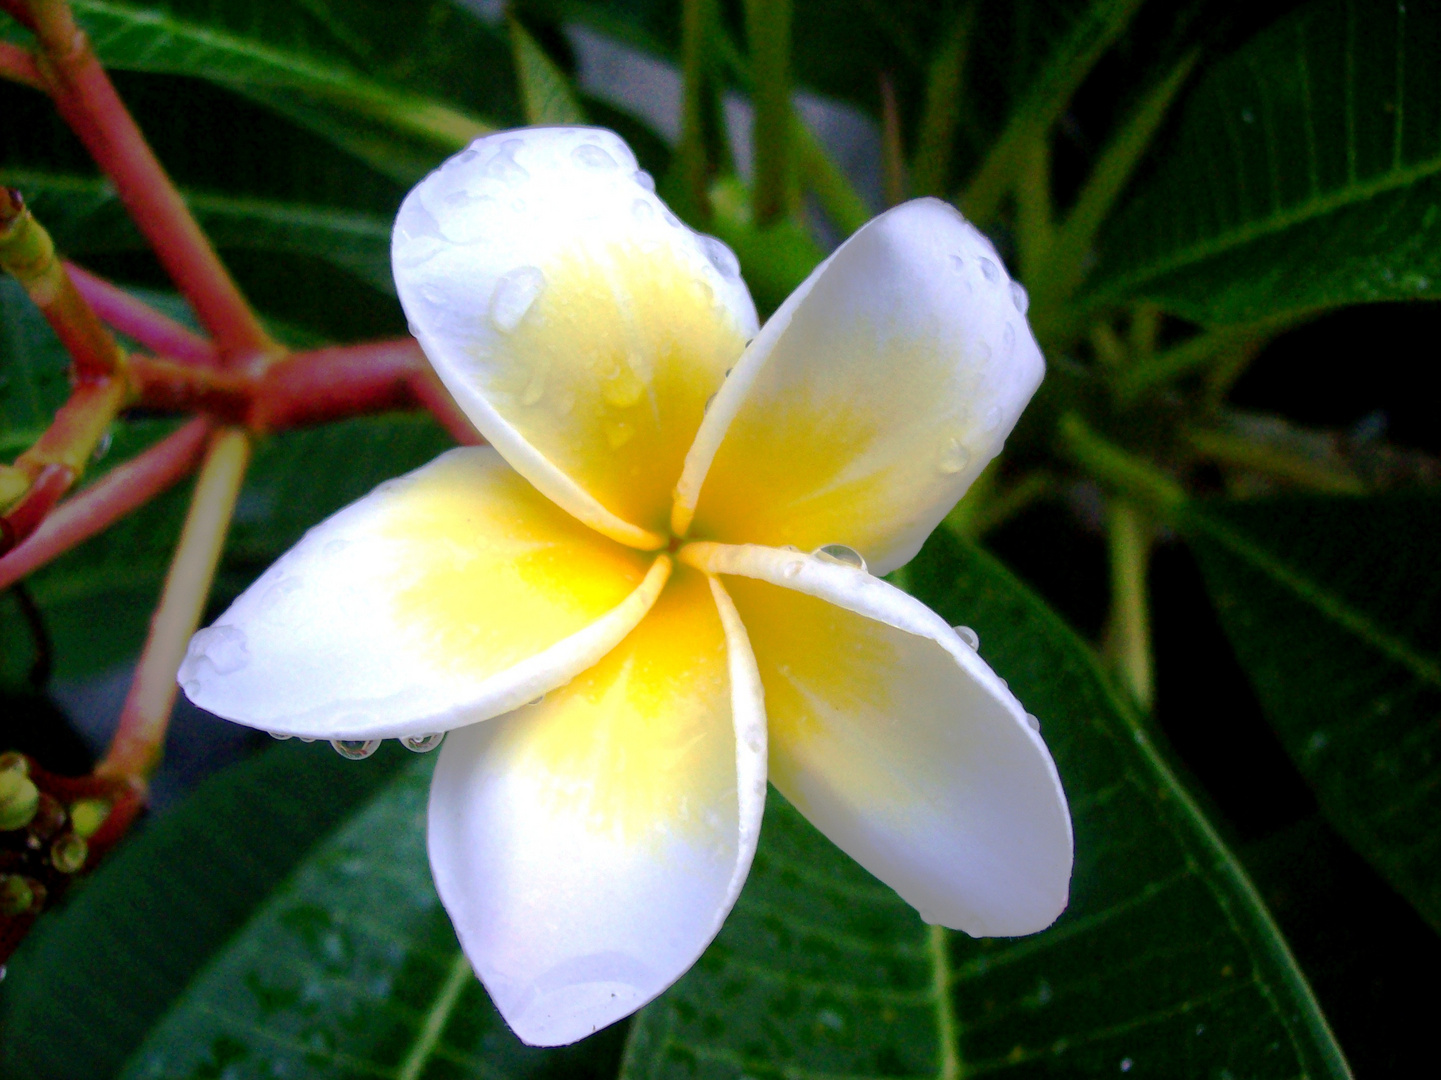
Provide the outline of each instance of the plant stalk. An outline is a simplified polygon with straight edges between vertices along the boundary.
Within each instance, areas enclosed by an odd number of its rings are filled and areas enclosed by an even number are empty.
[[[97,768],[95,775],[144,782],[158,764],[177,691],[176,674],[203,612],[251,453],[251,437],[239,428],[224,428],[214,434],[206,453],[179,542],[116,731],[106,755]]]
[[[1152,527],[1145,513],[1126,497],[1113,497],[1108,507],[1107,526],[1111,587],[1111,609],[1107,634],[1106,651],[1116,671],[1138,705],[1147,713],[1151,710],[1154,700],[1154,677],[1147,577],[1152,538]]]
[[[789,209],[787,195],[791,150],[792,125],[790,95],[790,65],[792,6],[791,0],[745,0],[747,35],[753,79],[752,103],[754,108],[752,208],[754,225],[762,229],[784,216]]]

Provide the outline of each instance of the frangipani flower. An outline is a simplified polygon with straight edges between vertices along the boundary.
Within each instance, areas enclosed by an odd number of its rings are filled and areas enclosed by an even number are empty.
[[[1047,927],[1066,904],[1072,849],[1069,815],[1053,762],[1023,708],[965,640],[926,606],[876,577],[904,564],[996,452],[1043,375],[1043,361],[1024,317],[1025,299],[984,237],[941,201],[914,201],[872,220],[823,263],[761,329],[731,251],[674,219],[622,140],[604,130],[554,127],[484,137],[430,175],[405,199],[394,230],[394,272],[401,300],[427,357],[491,446],[453,450],[318,524],[194,641],[179,676],[191,701],[224,717],[284,735],[358,741],[448,732],[432,782],[428,842],[434,879],[468,957],[510,1026],[530,1044],[566,1044],[632,1012],[664,990],[700,956],[737,898],[755,852],[768,778],[823,832],[932,921],[976,935],[1020,935]]]

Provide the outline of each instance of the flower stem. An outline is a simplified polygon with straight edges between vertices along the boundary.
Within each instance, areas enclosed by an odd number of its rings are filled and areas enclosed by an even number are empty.
[[[177,691],[176,674],[191,636],[195,633],[208,596],[251,453],[251,437],[239,428],[218,430],[210,442],[176,551],[112,743],[95,775],[143,781],[158,762]]]
[[[1134,503],[1124,497],[1114,497],[1108,506],[1107,529],[1111,583],[1111,609],[1107,634],[1106,651],[1122,681],[1140,707],[1149,713],[1154,701],[1154,679],[1147,580],[1152,531],[1148,518]]]
[[[1094,478],[1144,505],[1163,518],[1171,519],[1181,515],[1187,500],[1185,490],[1171,477],[1153,465],[1103,438],[1089,428],[1079,415],[1072,413],[1063,416],[1057,427],[1058,449]]]
[[[75,285],[64,265],[56,257],[53,243],[48,233],[25,205],[19,191],[0,187],[0,265],[19,281],[57,335],[72,359],[77,377],[83,379],[120,372],[124,366],[124,357],[119,347]]]
[[[39,61],[57,108],[116,187],[121,200],[176,285],[189,300],[224,356],[237,362],[277,352],[277,347],[261,326],[129,114],[64,0],[34,0],[27,6],[34,19],[34,31],[44,51]]]
[[[103,321],[115,330],[135,340],[158,355],[200,366],[215,366],[218,362],[216,351],[209,341],[115,285],[70,262],[66,262],[65,266],[76,288]]]
[[[0,558],[0,590],[7,587],[96,534],[178,482],[199,464],[212,425],[207,419],[197,418],[143,453],[118,466],[62,504],[37,527],[28,539]]]
[[[0,77],[38,89],[43,90],[45,85],[43,77],[30,52],[23,47],[12,43],[0,41]]]

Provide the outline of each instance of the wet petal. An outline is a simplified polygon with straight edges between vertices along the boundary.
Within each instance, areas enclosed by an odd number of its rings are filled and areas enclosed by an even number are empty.
[[[1043,376],[1043,360],[1024,316],[1024,291],[1009,278],[991,243],[945,203],[926,198],[896,208],[867,224],[812,274],[767,323],[720,391],[687,458],[672,522],[683,533],[695,507],[691,534],[701,538],[813,548],[826,543],[843,543],[860,551],[879,574],[910,560],[925,538],[996,453]]]
[[[939,616],[911,597],[858,569],[793,552],[743,545],[692,544],[680,550],[679,560],[722,575],[753,643],[765,689],[772,782],[827,836],[932,921],[979,936],[1028,934],[1050,925],[1067,904],[1073,842],[1065,797],[1047,747],[1008,688]]]
[[[668,212],[622,139],[607,131],[587,128],[540,128],[503,132],[479,140],[427,177],[406,199],[397,218],[393,243],[394,278],[413,331],[449,390],[486,438],[534,485],[583,521],[625,543],[656,548],[668,523],[671,492],[708,399],[756,330],[755,311],[733,255],[717,240],[695,234]]]
[[[211,627],[196,634],[178,676],[189,699],[211,712],[253,727],[308,737],[359,739],[439,732],[497,715],[562,684],[597,661],[641,619],[666,580],[670,560],[635,551],[597,534],[549,502],[488,447],[453,450],[411,474],[385,484],[317,526],[261,576]]]
[[[694,571],[682,569],[638,629],[597,665],[537,706],[453,733],[444,744],[430,795],[429,852],[436,883],[470,961],[506,1020],[526,1043],[549,1046],[572,1042],[638,1009],[681,976],[712,939],[739,892],[754,854],[765,790],[764,720],[753,659],[724,593]]]

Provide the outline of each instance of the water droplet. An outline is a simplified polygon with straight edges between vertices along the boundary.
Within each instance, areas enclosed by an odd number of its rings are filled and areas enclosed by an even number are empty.
[[[674,228],[679,228],[683,226],[681,222],[673,213],[665,212],[664,219],[666,224]]]
[[[1027,724],[1032,731],[1039,733],[1041,729],[1040,721],[1035,715],[1028,712],[1025,716]]]
[[[859,552],[845,545],[839,544],[828,544],[817,548],[812,552],[812,556],[821,561],[847,566],[865,572],[867,568],[866,562]]]
[[[354,740],[332,739],[331,744],[337,753],[346,758],[353,760],[363,760],[374,754],[382,741],[378,739],[360,740]]]
[[[648,191],[654,192],[655,188],[655,182],[652,176],[644,170],[637,170],[634,174],[634,179],[637,184]]]
[[[987,281],[993,283],[997,282],[1000,278],[1000,271],[996,264],[988,258],[983,257],[979,260],[982,273]]]
[[[284,741],[292,739],[292,735],[273,731],[267,733],[271,736],[270,737],[278,741]]]
[[[51,866],[59,873],[68,875],[76,873],[84,867],[88,854],[88,845],[85,839],[71,832],[61,835],[51,844],[50,855]]]
[[[99,462],[106,456],[110,449],[113,441],[113,433],[111,429],[107,427],[100,437],[92,453],[91,458],[91,462]]]
[[[587,143],[577,146],[572,152],[572,157],[575,162],[587,168],[609,170],[617,168],[617,164],[613,157],[602,148],[596,145]]]
[[[942,447],[939,462],[940,471],[945,474],[951,475],[962,472],[967,466],[972,458],[970,452],[959,437],[953,436],[946,440]]]
[[[702,234],[699,238],[703,250],[707,258],[722,277],[728,280],[735,280],[739,275],[739,265],[736,257],[729,247],[717,238]]]
[[[219,675],[230,674],[243,668],[249,661],[248,645],[244,631],[234,626],[214,626],[197,632],[190,643],[190,652],[198,659],[207,659]]]
[[[707,397],[703,407],[703,412],[707,413],[711,407],[717,396],[717,393],[713,393]]]
[[[407,321],[407,332],[413,337],[418,338],[419,334],[419,330],[414,323]]]
[[[298,736],[298,738],[301,743],[308,744],[314,743],[317,740],[313,737]]]
[[[974,650],[978,652],[980,642],[979,635],[970,627],[962,625],[957,625],[952,628],[962,640],[970,647]]]
[[[527,702],[527,707],[533,707],[541,705],[545,699],[545,695],[541,695]]]
[[[202,684],[197,680],[192,679],[182,682],[181,687],[186,696],[193,701],[199,696],[202,691]]]
[[[793,578],[799,574],[804,565],[804,560],[800,559],[788,561],[781,569],[781,573],[784,578]]]
[[[998,428],[1001,423],[1002,413],[1001,408],[997,405],[992,405],[987,409],[984,419],[984,423],[986,431],[992,431]]]
[[[965,260],[959,255],[952,254],[949,258],[952,268],[957,271],[963,270],[965,266]]]
[[[618,365],[617,372],[603,383],[602,394],[607,403],[618,408],[628,408],[638,403],[645,393],[646,387],[628,364],[623,362]]]
[[[655,219],[655,210],[652,202],[644,198],[636,198],[632,204],[631,210],[633,218],[640,223],[648,223]]]
[[[543,271],[533,266],[525,266],[509,272],[498,281],[491,300],[489,316],[491,322],[499,330],[506,333],[512,332],[519,324],[545,287],[546,281]]]
[[[1023,315],[1027,313],[1029,305],[1029,299],[1027,291],[1021,283],[1013,280],[1010,285],[1013,302],[1018,312]]]
[[[1119,1067],[1121,1072],[1129,1072],[1133,1066],[1133,1062],[1131,1058],[1127,1057],[1122,1059]]]
[[[529,172],[514,160],[515,153],[524,146],[522,140],[513,139],[502,142],[496,152],[485,165],[481,171],[483,176],[499,180],[508,186],[514,187],[529,178]]]
[[[1011,323],[1007,322],[1004,327],[1002,333],[1003,355],[1003,360],[1009,361],[1013,354],[1016,340],[1016,333],[1014,327]]]
[[[611,449],[618,449],[630,441],[634,436],[634,429],[632,425],[624,421],[618,420],[613,420],[606,423],[605,430],[607,441]]]
[[[401,741],[405,748],[415,753],[427,753],[437,748],[445,738],[445,732],[412,736],[405,736]]]

